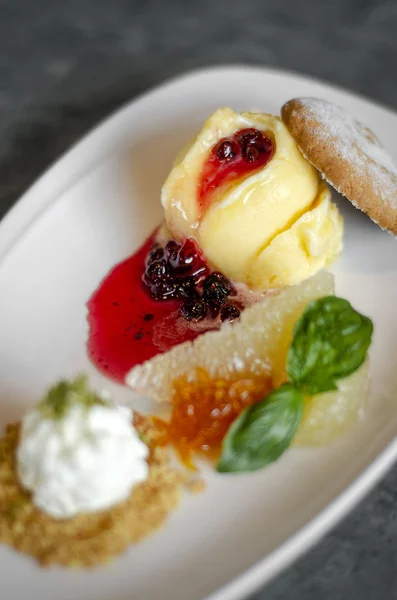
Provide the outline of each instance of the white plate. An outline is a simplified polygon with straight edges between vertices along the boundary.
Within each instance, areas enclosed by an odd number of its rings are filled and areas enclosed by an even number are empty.
[[[84,351],[87,332],[85,301],[111,266],[131,253],[160,220],[159,191],[176,153],[209,114],[221,106],[278,113],[283,102],[294,96],[318,96],[340,103],[370,125],[397,158],[397,115],[375,104],[319,82],[280,72],[253,68],[234,67],[199,71],[171,82],[129,104],[92,133],[63,158],[30,189],[0,225],[0,425],[21,416],[50,383],[62,376],[72,376],[78,371],[87,370],[95,386],[109,388],[119,401],[128,398],[128,390],[107,381],[90,364]],[[375,320],[375,338],[371,353],[373,390],[367,419],[334,444],[322,449],[289,451],[278,462],[256,474],[222,477],[209,472],[207,492],[184,500],[162,531],[116,560],[110,567],[84,573],[59,570],[40,571],[31,560],[0,546],[0,580],[9,600],[33,599],[50,600],[196,600],[207,596],[214,600],[237,600],[263,584],[310,546],[353,506],[390,466],[397,455],[397,416],[395,397],[397,330],[394,308],[397,302],[397,248],[396,241],[341,199],[341,208],[346,218],[345,252],[335,267],[337,293],[351,300],[357,308]]]

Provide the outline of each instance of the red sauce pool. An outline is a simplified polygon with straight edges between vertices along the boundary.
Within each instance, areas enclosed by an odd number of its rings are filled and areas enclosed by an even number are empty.
[[[164,352],[185,341],[193,340],[203,332],[191,327],[180,315],[181,300],[156,301],[149,295],[142,282],[142,275],[145,269],[145,260],[152,247],[154,238],[153,233],[136,253],[113,268],[87,302],[88,312],[89,334],[87,345],[89,357],[96,367],[106,375],[124,384],[125,377],[131,368],[151,358],[160,352]]]
[[[155,231],[134,255],[114,267],[105,278],[87,303],[88,309],[89,336],[87,346],[90,359],[101,372],[118,381],[124,383],[126,374],[135,366],[186,341],[191,341],[206,331],[219,328],[221,324],[220,320],[209,319],[197,327],[183,317],[181,311],[183,300],[179,299],[155,300],[141,280],[146,268],[146,259],[153,246],[155,239]],[[204,166],[198,189],[198,201],[202,211],[206,208],[211,199],[212,192],[223,183],[262,168],[272,158],[274,151],[274,144],[267,135],[255,129],[244,129],[237,132],[231,137],[220,140],[213,148]],[[233,317],[232,308],[236,313],[236,307],[226,307],[228,319]],[[203,268],[209,272],[205,264]]]

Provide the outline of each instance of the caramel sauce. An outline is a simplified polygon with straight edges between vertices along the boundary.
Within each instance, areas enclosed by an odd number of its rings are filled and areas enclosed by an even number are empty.
[[[185,465],[194,469],[193,458],[195,454],[213,460],[218,457],[223,439],[232,423],[244,408],[259,401],[273,389],[272,379],[270,373],[263,373],[259,375],[247,374],[246,376],[239,374],[230,379],[218,378],[211,378],[203,368],[197,368],[195,377],[192,381],[185,376],[178,379],[174,382],[174,393],[172,403],[172,412],[169,422],[163,423],[167,433],[168,442],[174,446]]]

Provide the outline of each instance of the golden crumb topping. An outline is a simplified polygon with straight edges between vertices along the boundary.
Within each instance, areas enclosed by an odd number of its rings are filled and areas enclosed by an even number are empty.
[[[160,440],[160,436],[151,420],[140,415],[134,424],[139,433],[150,448],[149,469],[149,476],[146,481],[136,486],[127,500],[106,511],[82,514],[68,520],[59,520],[52,518],[35,507],[31,501],[30,495],[20,487],[17,477],[15,455],[19,437],[20,424],[9,425],[6,434],[0,441],[0,541],[16,549],[33,557],[43,566],[55,564],[76,568],[89,567],[108,562],[132,544],[151,534],[164,523],[169,512],[177,507],[183,487],[186,483],[186,475],[172,466],[170,460],[169,450],[166,446],[157,444]]]

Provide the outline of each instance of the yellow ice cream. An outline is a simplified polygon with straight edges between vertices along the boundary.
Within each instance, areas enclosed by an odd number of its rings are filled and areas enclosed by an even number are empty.
[[[195,238],[212,267],[220,271],[233,281],[242,282],[254,289],[264,290],[298,283],[329,264],[342,248],[343,221],[336,207],[331,201],[331,195],[327,185],[321,182],[317,172],[303,156],[282,121],[271,115],[251,113],[238,114],[228,108],[222,108],[209,118],[193,143],[178,159],[163,187],[162,198],[168,229],[178,241],[190,236]],[[212,194],[210,204],[201,215],[198,197],[198,187],[203,167],[213,146],[222,138],[232,136],[237,130],[256,127],[274,140],[275,152],[270,161],[259,170],[229,183],[222,184]]]

